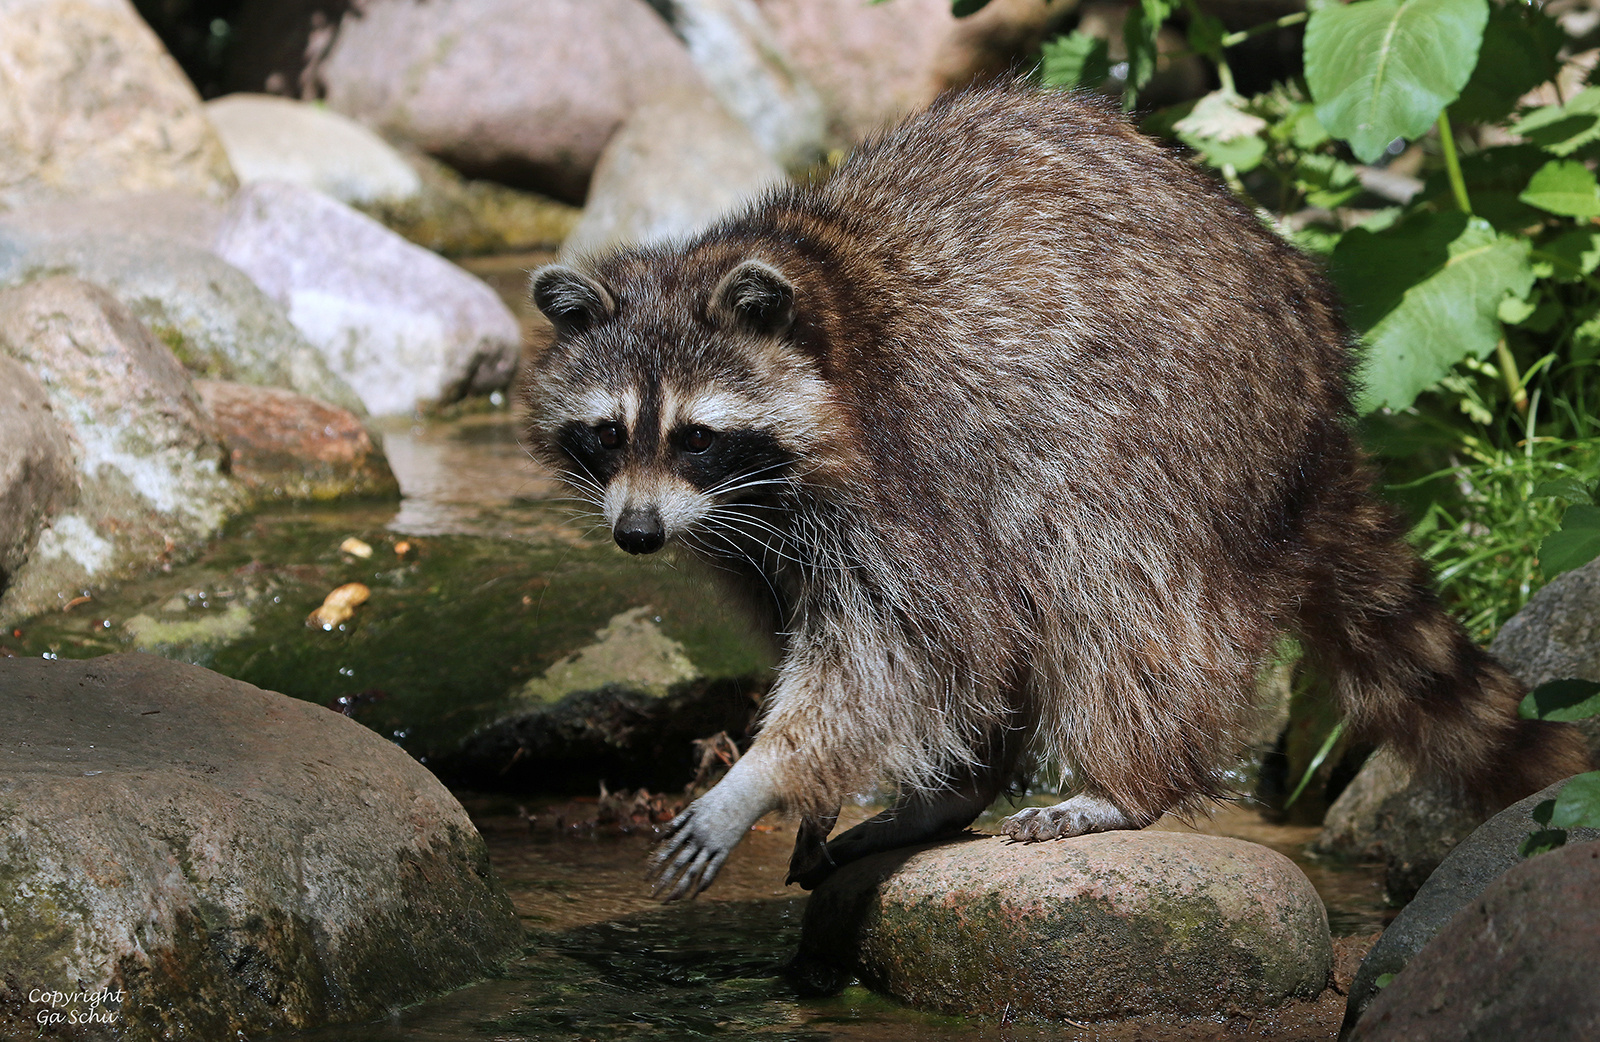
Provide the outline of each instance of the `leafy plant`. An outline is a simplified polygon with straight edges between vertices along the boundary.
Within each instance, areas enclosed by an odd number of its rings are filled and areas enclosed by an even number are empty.
[[[1518,849],[1525,858],[1565,845],[1569,830],[1575,828],[1600,828],[1600,771],[1593,771],[1570,778],[1554,798],[1542,801],[1530,813],[1540,828],[1529,834]],[[1537,687],[1525,697],[1520,707],[1521,716],[1529,719],[1568,722],[1600,716],[1600,682],[1569,679],[1548,682]]]

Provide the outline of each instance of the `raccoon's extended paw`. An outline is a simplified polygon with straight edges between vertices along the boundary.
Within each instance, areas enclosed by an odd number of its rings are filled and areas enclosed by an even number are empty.
[[[731,825],[714,813],[710,813],[697,802],[674,818],[650,860],[647,876],[652,882],[652,896],[668,901],[695,896],[711,884],[730,852],[748,830],[748,824],[736,821]]]
[[[1116,806],[1102,798],[1080,794],[1061,803],[1048,807],[1027,808],[1004,820],[1000,826],[1002,833],[1014,841],[1027,842],[1066,838],[1095,832],[1137,828],[1137,824]]]

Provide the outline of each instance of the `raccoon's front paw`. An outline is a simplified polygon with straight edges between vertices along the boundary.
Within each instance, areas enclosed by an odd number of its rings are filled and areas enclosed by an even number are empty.
[[[748,829],[748,825],[731,829],[697,802],[674,818],[650,860],[647,876],[652,882],[652,896],[668,901],[695,896],[711,884],[730,852]]]
[[[1034,842],[1052,839],[1062,839],[1094,832],[1136,828],[1137,824],[1116,806],[1101,798],[1080,794],[1061,803],[1048,807],[1027,808],[1004,820],[1000,827],[1003,834],[1016,842]]]

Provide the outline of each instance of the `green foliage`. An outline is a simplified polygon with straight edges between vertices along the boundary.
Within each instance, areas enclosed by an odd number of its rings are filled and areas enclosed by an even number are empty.
[[[1305,39],[1305,77],[1322,123],[1333,135],[1346,139],[1357,158],[1370,163],[1381,157],[1392,140],[1419,137],[1433,125],[1446,105],[1455,100],[1473,73],[1489,12],[1487,0],[1366,0],[1360,3],[1323,5],[1310,16]]]
[[[1548,681],[1526,694],[1519,707],[1519,713],[1522,718],[1564,722],[1570,722],[1600,715],[1600,683],[1575,679]]]
[[[1600,828],[1600,771],[1593,771],[1570,778],[1553,799],[1541,801],[1531,812],[1532,819],[1542,827],[1529,834],[1518,849],[1522,857],[1530,857],[1564,845],[1568,838],[1567,831],[1574,828]],[[1567,722],[1600,715],[1600,683],[1581,680],[1557,680],[1540,685],[1527,695],[1520,706],[1521,715],[1526,718]]]
[[[1065,88],[1097,86],[1104,81],[1109,71],[1108,44],[1104,39],[1079,31],[1045,42],[1042,49],[1041,77],[1046,86]]]

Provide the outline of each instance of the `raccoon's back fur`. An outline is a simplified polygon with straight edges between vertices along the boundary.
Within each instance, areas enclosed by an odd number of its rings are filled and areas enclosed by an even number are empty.
[[[1025,749],[1072,771],[1087,793],[1122,813],[1021,837],[1148,822],[1220,790],[1218,768],[1278,636],[1297,634],[1363,737],[1393,740],[1416,762],[1499,805],[1585,766],[1573,732],[1516,719],[1521,688],[1442,611],[1395,515],[1378,499],[1351,430],[1352,339],[1323,275],[1223,190],[1092,101],[1002,86],[949,97],[859,150],[824,184],[778,191],[683,246],[632,250],[535,275],[534,295],[559,332],[527,381],[531,444],[602,507],[626,549],[651,550],[667,539],[733,573],[754,608],[771,612],[785,652],[743,786],[768,786],[738,813],[779,805],[826,827],[842,799],[886,780],[910,794],[964,787],[990,794]],[[681,837],[663,871],[705,877],[721,862]]]

